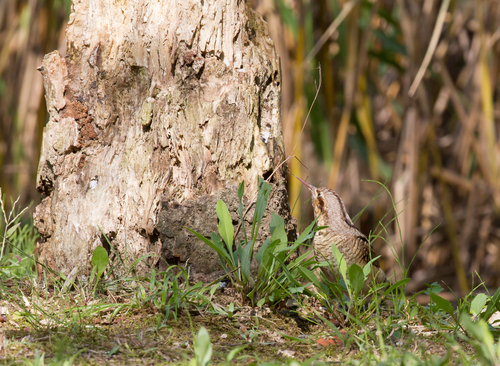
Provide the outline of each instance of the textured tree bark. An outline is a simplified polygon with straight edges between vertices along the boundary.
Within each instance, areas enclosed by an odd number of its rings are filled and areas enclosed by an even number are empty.
[[[63,58],[57,51],[46,55],[41,66],[50,120],[45,128],[36,186],[44,196],[33,217],[42,239],[38,249],[40,259],[56,270],[68,273],[76,266],[88,271],[92,252],[97,245],[104,245],[111,254],[118,253],[128,264],[145,254],[163,255],[171,262],[189,262],[197,275],[212,273],[216,268],[217,257],[203,248],[182,227],[186,225],[207,235],[216,228],[215,207],[216,197],[234,201],[236,186],[244,179],[248,198],[252,199],[257,192],[257,176],[268,177],[284,158],[280,110],[280,76],[279,61],[263,20],[241,0],[177,1],[173,0],[112,2],[97,0],[74,0],[67,33],[69,53]],[[272,177],[273,189],[270,208],[290,221],[283,169],[284,165]],[[150,264],[157,265],[158,255],[147,258]],[[205,204],[197,214],[190,208]],[[112,243],[110,248],[100,229]],[[295,228],[289,224],[290,236]]]

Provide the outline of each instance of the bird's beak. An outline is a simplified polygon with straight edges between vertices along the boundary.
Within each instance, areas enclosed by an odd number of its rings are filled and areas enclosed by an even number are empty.
[[[316,187],[313,186],[305,182],[301,179],[294,175],[295,179],[296,178],[302,183],[310,190],[313,195],[314,195],[316,191]]]

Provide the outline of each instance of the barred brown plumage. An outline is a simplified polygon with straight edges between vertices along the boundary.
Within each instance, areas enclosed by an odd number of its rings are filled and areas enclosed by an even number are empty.
[[[370,245],[365,235],[361,233],[353,223],[346,210],[344,203],[338,194],[334,191],[328,188],[323,187],[317,188],[296,177],[300,181],[309,189],[312,195],[312,202],[315,217],[318,217],[317,222],[317,226],[327,226],[327,228],[316,232],[313,242],[316,258],[319,261],[327,261],[333,265],[321,268],[327,279],[335,283],[339,279],[338,266],[335,259],[332,254],[332,243],[334,243],[344,258],[348,268],[353,264],[357,264],[362,268],[373,258],[377,257]],[[387,281],[385,274],[380,267],[378,258],[372,264],[372,270],[365,285],[363,292],[367,292],[368,288],[367,284],[375,283],[379,284]]]

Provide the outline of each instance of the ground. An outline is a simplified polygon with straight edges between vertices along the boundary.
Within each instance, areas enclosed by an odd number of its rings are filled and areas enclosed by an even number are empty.
[[[124,309],[114,316],[115,307],[89,314],[84,307],[69,306],[67,313],[53,314],[52,318],[44,316],[55,310],[54,303],[63,310],[60,295],[52,293],[45,302],[40,298],[36,299],[37,305],[25,299],[25,311],[30,307],[44,319],[30,322],[28,317],[16,304],[0,301],[3,314],[0,326],[0,362],[8,364],[61,364],[73,361],[71,357],[76,354],[74,365],[139,365],[186,364],[195,356],[193,342],[200,328],[204,327],[208,330],[213,349],[212,364],[223,364],[232,350],[243,347],[231,360],[231,364],[249,365],[270,362],[274,364],[286,364],[294,360],[302,362],[316,356],[317,362],[370,363],[382,360],[381,349],[366,333],[372,331],[376,334],[376,324],[368,322],[364,331],[348,324],[343,328],[339,326],[342,339],[337,336],[330,323],[320,320],[308,321],[301,315],[307,313],[306,309],[299,310],[298,314],[285,306],[270,309],[266,306],[254,309],[239,305],[230,289],[225,291],[216,291],[210,302],[210,306],[177,311],[177,319],[172,315],[168,321],[162,321],[163,315],[157,308],[149,303]],[[400,361],[413,358],[431,364],[438,359],[459,362],[464,352],[467,358],[475,353],[473,347],[465,341],[450,343],[451,331],[429,329],[429,325],[423,325],[417,320],[398,327],[397,321],[392,324],[392,332],[383,332],[384,351],[398,356]],[[109,297],[100,296],[89,307],[104,306]],[[387,323],[393,321],[388,311],[381,314]],[[367,350],[374,355],[372,360],[366,358]],[[317,312],[322,316],[333,316],[324,312]],[[45,307],[47,312],[36,310]],[[69,293],[67,300],[75,296]],[[45,359],[40,363],[42,354]]]

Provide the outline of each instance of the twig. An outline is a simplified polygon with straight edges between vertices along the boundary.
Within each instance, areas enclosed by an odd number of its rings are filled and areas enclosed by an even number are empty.
[[[300,137],[303,132],[303,131],[308,120],[310,114],[318,96],[321,88],[322,82],[321,67],[320,63],[318,66],[319,74],[319,84],[317,88],[315,96],[304,121],[303,125],[296,142],[291,152],[291,154],[293,154],[297,146]]]
[[[442,29],[449,4],[451,0],[444,0],[441,5],[436,22],[430,42],[422,63],[409,90],[408,95],[411,97],[413,97],[422,79],[429,64],[437,46]]]
[[[354,7],[359,0],[351,0],[345,5],[339,15],[334,20],[325,32],[314,46],[313,48],[306,57],[303,63],[303,67],[307,67],[309,64],[325,43],[331,36],[346,17],[349,13]]]

